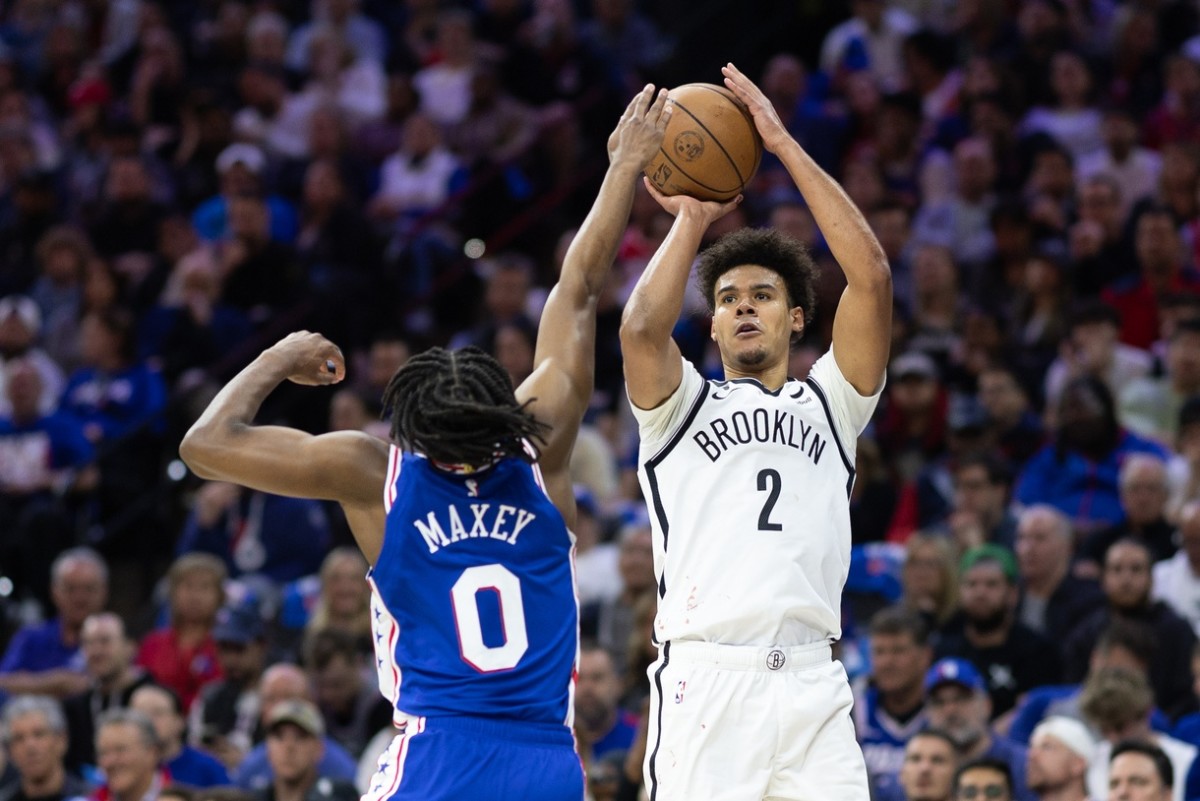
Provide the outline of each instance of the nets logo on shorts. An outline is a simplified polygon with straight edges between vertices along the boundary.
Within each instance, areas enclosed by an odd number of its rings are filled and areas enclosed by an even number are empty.
[[[774,649],[767,654],[766,661],[766,665],[770,670],[775,671],[779,670],[784,666],[786,659],[784,652],[778,649]]]

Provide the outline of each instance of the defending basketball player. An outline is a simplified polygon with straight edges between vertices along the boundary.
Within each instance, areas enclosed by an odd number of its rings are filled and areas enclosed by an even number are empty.
[[[867,801],[867,777],[849,713],[853,699],[841,663],[831,660],[830,643],[840,637],[840,601],[850,556],[849,495],[853,480],[856,438],[869,420],[882,388],[890,341],[891,279],[885,255],[859,210],[789,135],[760,89],[731,64],[724,68],[725,84],[748,106],[766,148],[782,159],[848,280],[834,321],[832,350],[815,363],[807,380],[788,379],[789,346],[813,319],[816,267],[801,245],[773,231],[743,230],[726,236],[700,255],[699,281],[713,312],[711,334],[721,353],[726,380],[706,382],[671,339],[695,255],[708,226],[735,206],[654,193],[659,203],[676,217],[671,230],[639,281],[624,311],[621,334],[627,389],[640,432],[639,475],[651,512],[660,602],[653,632],[661,654],[650,670],[652,691],[645,775],[651,801],[773,799]]]
[[[316,333],[295,332],[264,352],[219,393],[182,442],[181,455],[197,474],[274,493],[339,501],[361,549],[371,563],[372,613],[380,691],[393,702],[398,730],[364,798],[370,801],[486,798],[507,801],[580,799],[584,781],[572,734],[572,691],[578,644],[572,557],[575,508],[567,461],[592,391],[596,305],[630,213],[638,176],[660,144],[667,117],[665,94],[647,86],[628,106],[608,142],[610,164],[595,203],[568,251],[559,281],[546,302],[538,333],[534,373],[513,392],[507,373],[495,359],[476,348],[453,352],[437,348],[414,357],[394,375],[383,399],[391,411],[391,444],[357,431],[312,435],[295,429],[251,423],[265,397],[285,379],[310,386],[341,382],[346,370],[340,349]]]

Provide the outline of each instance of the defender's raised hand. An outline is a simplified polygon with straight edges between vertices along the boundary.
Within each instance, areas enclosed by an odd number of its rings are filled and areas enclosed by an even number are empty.
[[[772,153],[792,139],[791,135],[781,121],[773,105],[758,86],[732,64],[728,63],[722,70],[725,85],[746,105],[752,116],[765,148]]]
[[[656,95],[653,84],[647,84],[630,102],[607,142],[610,163],[627,160],[639,169],[644,168],[659,150],[673,106],[667,103],[668,90],[664,88],[658,90]]]
[[[290,334],[270,348],[269,352],[275,353],[285,360],[289,370],[288,380],[301,385],[314,386],[330,385],[342,381],[345,376],[345,360],[340,348],[320,334],[304,331],[300,331]]]

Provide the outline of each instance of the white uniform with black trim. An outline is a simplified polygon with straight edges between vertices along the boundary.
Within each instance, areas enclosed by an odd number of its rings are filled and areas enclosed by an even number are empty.
[[[840,603],[850,558],[849,494],[854,480],[854,447],[880,396],[863,397],[848,383],[829,352],[814,364],[807,381],[790,380],[774,393],[755,380],[705,381],[692,364],[683,359],[683,378],[675,393],[654,410],[633,409],[640,430],[639,475],[652,522],[659,601],[654,633],[661,657],[651,668],[652,702],[646,772],[651,801],[670,799],[816,798],[867,799],[866,773],[849,714],[852,698],[841,663],[830,661],[830,643],[840,637]]]

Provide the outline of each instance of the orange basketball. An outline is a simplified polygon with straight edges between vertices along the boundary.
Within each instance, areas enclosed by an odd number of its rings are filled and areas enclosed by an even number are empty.
[[[660,151],[645,169],[645,174],[656,188],[665,195],[687,194],[702,200],[727,201],[742,192],[759,167],[762,155],[762,142],[750,113],[731,91],[722,86],[705,83],[691,83],[670,90],[667,101],[674,106]]]

